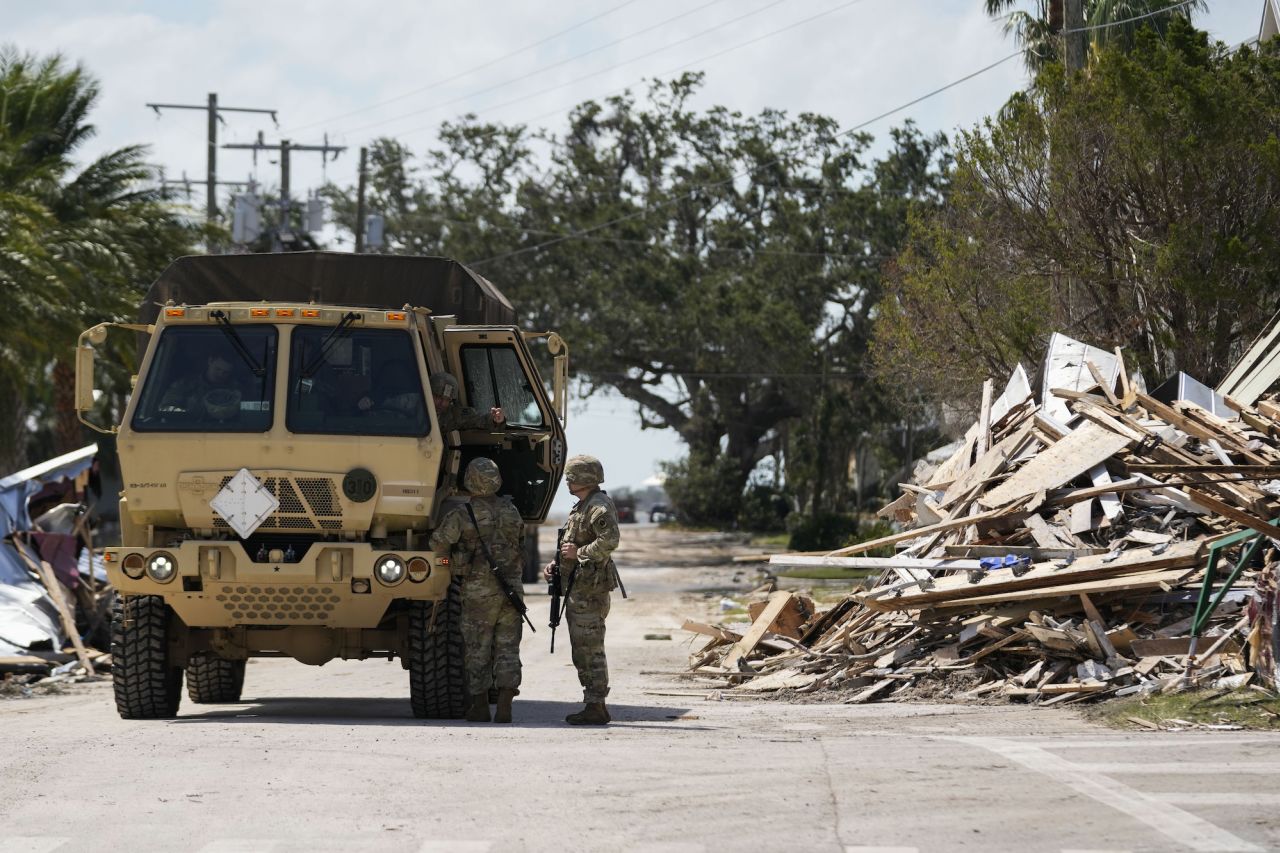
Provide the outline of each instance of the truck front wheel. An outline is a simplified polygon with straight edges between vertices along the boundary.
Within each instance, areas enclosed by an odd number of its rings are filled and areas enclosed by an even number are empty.
[[[168,640],[170,609],[159,596],[129,596],[118,598],[113,608],[111,643],[114,694],[119,715],[126,719],[155,719],[175,716],[180,703],[183,672],[181,667],[172,666],[168,659]]]
[[[460,581],[455,579],[451,584],[447,598],[439,602],[411,601],[409,616],[409,643],[408,664],[412,710],[415,717],[429,719],[458,719],[465,715],[467,696],[461,624],[461,600]]]
[[[187,692],[192,702],[202,704],[236,703],[241,698],[246,666],[246,660],[228,660],[210,652],[198,652],[189,659],[186,671]]]

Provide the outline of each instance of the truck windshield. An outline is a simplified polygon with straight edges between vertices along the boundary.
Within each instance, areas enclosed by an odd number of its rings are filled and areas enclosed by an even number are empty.
[[[272,403],[278,335],[275,327],[267,325],[243,325],[236,328],[242,349],[219,327],[175,326],[162,330],[149,370],[144,380],[132,421],[134,431],[220,432],[266,432],[273,423]],[[254,374],[254,367],[262,368],[260,376]],[[255,361],[251,366],[245,355]]]
[[[540,427],[544,425],[544,418],[515,349],[509,346],[465,345],[461,352],[467,397],[472,408],[485,413],[493,406],[502,407],[507,423],[518,426]]]
[[[293,331],[290,358],[288,406],[286,420],[289,431],[299,433],[408,436],[424,436],[429,430],[422,384],[412,338],[407,331],[391,329],[343,330],[329,339],[332,328],[299,326]]]

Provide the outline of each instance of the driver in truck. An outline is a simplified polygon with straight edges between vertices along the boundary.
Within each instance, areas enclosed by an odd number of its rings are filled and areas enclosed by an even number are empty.
[[[458,381],[452,374],[445,372],[438,372],[431,375],[430,382],[435,407],[441,431],[447,433],[455,430],[476,429],[489,429],[504,424],[506,419],[502,408],[497,406],[492,407],[487,414],[481,414],[472,408],[455,403],[458,396]]]
[[[198,374],[179,377],[167,388],[160,403],[161,409],[176,409],[195,414],[216,414],[212,410],[223,404],[238,408],[244,390],[231,360],[223,355],[214,353],[208,356],[202,371]],[[213,392],[222,392],[221,396]]]

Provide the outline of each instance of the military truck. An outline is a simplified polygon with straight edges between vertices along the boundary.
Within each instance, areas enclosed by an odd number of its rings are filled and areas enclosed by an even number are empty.
[[[441,258],[310,253],[185,257],[174,261],[150,288],[137,323],[103,323],[82,333],[77,350],[76,407],[89,427],[115,433],[124,485],[120,498],[121,543],[104,549],[108,574],[120,595],[112,630],[113,677],[118,714],[126,718],[171,718],[178,710],[183,679],[192,702],[222,703],[240,700],[248,658],[276,656],[319,666],[333,659],[397,658],[408,672],[412,713],[421,718],[461,717],[468,692],[462,664],[458,598],[447,555],[429,550],[428,534],[459,495],[459,477],[469,460],[483,454],[498,463],[508,493],[531,526],[545,519],[564,466],[567,349],[558,335],[520,332],[511,305],[490,282],[457,262]],[[141,355],[132,393],[118,426],[95,423],[94,355],[114,327],[139,333]],[[461,386],[455,405],[503,409],[507,422],[495,428],[442,433],[428,378],[440,370],[455,374]],[[530,345],[540,340],[553,378],[545,387]]]

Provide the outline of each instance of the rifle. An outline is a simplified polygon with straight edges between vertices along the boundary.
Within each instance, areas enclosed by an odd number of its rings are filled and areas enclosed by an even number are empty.
[[[473,524],[476,528],[479,546],[500,589],[510,603],[529,626],[532,632],[537,632],[528,616],[528,609],[521,598],[510,586],[502,575],[500,568],[491,556],[480,530],[472,505],[467,503],[466,508]]]
[[[550,613],[548,626],[551,630],[551,639],[550,652],[554,653],[555,632],[561,620],[562,581],[561,566],[561,548],[565,532],[564,528],[558,529],[554,556],[551,566],[551,575],[548,586],[548,594],[550,598]]]

